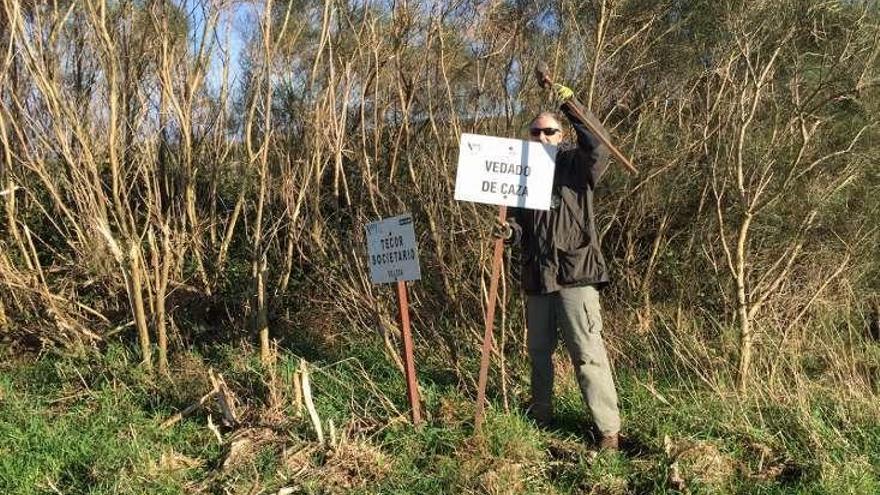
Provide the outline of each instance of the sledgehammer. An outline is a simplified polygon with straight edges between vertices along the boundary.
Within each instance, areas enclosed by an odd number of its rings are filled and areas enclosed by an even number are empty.
[[[568,105],[568,109],[587,127],[589,131],[607,147],[611,153],[627,170],[630,174],[637,175],[638,171],[628,159],[601,133],[581,111],[581,105],[575,99],[575,103],[566,102],[562,105]],[[543,88],[547,88],[552,87],[553,82],[549,75],[549,70],[545,62],[539,62],[535,69],[535,76],[537,77],[539,86]]]

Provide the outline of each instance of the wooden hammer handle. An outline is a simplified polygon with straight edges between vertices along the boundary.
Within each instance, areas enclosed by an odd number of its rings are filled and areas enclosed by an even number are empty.
[[[586,117],[581,111],[578,104],[569,104],[568,108],[584,125],[595,136],[608,148],[611,153],[630,174],[634,175],[638,175],[638,171],[634,166],[629,159],[625,157],[621,151],[598,129]]]

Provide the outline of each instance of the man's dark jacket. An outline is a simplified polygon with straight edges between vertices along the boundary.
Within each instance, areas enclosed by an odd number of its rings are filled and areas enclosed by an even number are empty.
[[[561,110],[572,124],[577,136],[577,146],[557,152],[551,207],[548,211],[512,208],[508,221],[513,229],[512,242],[521,244],[522,286],[527,294],[547,294],[563,288],[589,285],[602,286],[608,283],[609,279],[605,262],[600,250],[593,205],[593,191],[608,165],[608,151],[571,112],[571,105],[579,105],[574,99],[562,105]],[[604,128],[592,114],[580,107],[581,113],[591,120],[591,124],[606,136]]]

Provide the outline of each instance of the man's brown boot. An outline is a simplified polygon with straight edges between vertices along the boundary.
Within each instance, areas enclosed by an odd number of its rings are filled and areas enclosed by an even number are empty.
[[[604,435],[600,441],[599,446],[600,450],[615,451],[619,450],[619,437],[618,433],[608,435]]]

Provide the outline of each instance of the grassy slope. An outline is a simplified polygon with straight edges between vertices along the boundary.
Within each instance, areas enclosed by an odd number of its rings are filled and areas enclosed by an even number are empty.
[[[660,493],[675,492],[674,477],[680,476],[691,493],[880,493],[880,422],[876,404],[841,402],[820,391],[794,405],[782,397],[742,400],[687,383],[652,382],[645,374],[618,369],[618,380],[628,441],[623,454],[597,454],[587,449],[589,435],[579,396],[567,370],[561,370],[556,427],[540,430],[523,417],[516,406],[525,396],[523,380],[513,380],[509,413],[497,396],[487,419],[485,441],[475,441],[471,434],[472,402],[439,363],[421,362],[420,376],[429,422],[421,431],[413,431],[404,420],[404,383],[382,352],[371,348],[348,349],[352,358],[314,362],[313,380],[318,408],[326,425],[333,420],[340,446],[329,451],[316,445],[310,425],[294,416],[290,381],[299,359],[291,352],[280,357],[276,406],[268,407],[269,388],[251,354],[242,349],[214,348],[208,356],[178,355],[174,382],[155,382],[132,368],[130,353],[120,346],[111,346],[103,357],[44,357],[35,362],[6,357],[0,371],[0,493],[179,493],[184,490],[208,493],[271,493],[289,485],[305,493]],[[222,448],[206,425],[208,411],[218,423],[218,410],[200,411],[169,430],[159,429],[159,423],[206,391],[207,362],[223,372],[240,399],[247,427],[225,434],[227,446]],[[315,355],[304,347],[294,350],[315,360]],[[526,376],[519,362],[513,376]],[[241,440],[242,449],[228,449]]]

